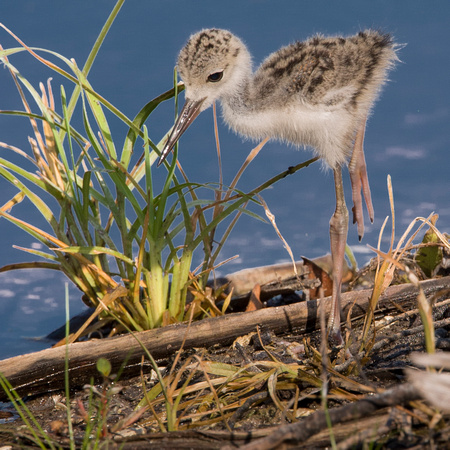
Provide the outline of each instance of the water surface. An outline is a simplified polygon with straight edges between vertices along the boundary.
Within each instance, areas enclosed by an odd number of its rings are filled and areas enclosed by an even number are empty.
[[[361,266],[372,255],[365,244],[376,245],[381,224],[390,213],[385,178],[391,174],[394,187],[397,234],[401,234],[413,218],[436,211],[440,216],[438,224],[443,232],[450,229],[449,133],[450,62],[448,55],[450,3],[407,0],[369,2],[351,1],[339,2],[317,1],[313,2],[281,1],[178,2],[166,1],[126,2],[103,46],[89,77],[94,88],[131,118],[149,100],[171,87],[173,67],[179,50],[190,34],[202,28],[217,27],[230,29],[247,43],[257,65],[268,54],[297,39],[302,40],[315,33],[348,35],[370,27],[391,32],[399,43],[407,44],[400,52],[401,64],[390,74],[390,79],[368,123],[365,146],[376,217],[373,225],[367,223],[363,242],[359,244],[355,227],[350,226],[349,241]],[[114,2],[105,0],[68,2],[37,2],[33,0],[18,0],[0,3],[0,20],[31,46],[50,49],[75,59],[81,67]],[[0,358],[44,348],[47,344],[28,339],[44,335],[64,322],[65,277],[61,274],[45,271],[0,274]],[[276,219],[279,228],[298,258],[302,255],[316,257],[329,251],[328,222],[334,208],[334,188],[332,175],[316,164],[282,181],[264,193],[264,198]],[[244,216],[223,251],[222,258],[240,255],[222,271],[231,272],[242,268],[285,261],[289,258],[271,226]],[[180,147],[180,160],[191,179],[200,182],[218,180],[211,110],[200,116],[192,128],[183,136]],[[272,142],[264,148],[238,186],[247,191],[289,167],[309,158],[312,154]],[[36,244],[31,237],[0,218],[0,265],[33,260],[32,256],[12,248],[12,244],[30,248]],[[225,182],[229,182],[253,145],[234,135],[221,124],[220,131]],[[0,140],[29,151],[27,136],[32,132],[26,119],[0,117]],[[52,75],[54,89],[57,94],[62,82],[70,93],[70,84],[46,70],[27,55],[21,54],[10,59],[35,86]],[[168,103],[159,107],[148,124],[150,136],[158,142],[173,122],[173,103]],[[20,109],[19,99],[6,69],[0,72],[0,109]],[[28,201],[12,209],[14,214],[41,227],[46,225]],[[0,178],[0,204],[4,204],[17,191],[8,183]],[[72,315],[83,309],[78,289],[70,287],[70,306]],[[123,142],[125,128],[114,120],[113,134],[118,143]],[[5,47],[16,45],[6,33],[0,30],[0,43]],[[344,174],[347,200],[350,205],[349,179]],[[18,162],[18,158],[1,148],[0,153]]]

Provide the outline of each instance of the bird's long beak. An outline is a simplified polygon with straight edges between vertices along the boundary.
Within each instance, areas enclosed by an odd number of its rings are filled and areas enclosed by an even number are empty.
[[[181,136],[187,129],[201,111],[201,107],[205,99],[205,98],[195,101],[187,99],[184,105],[168,139],[163,149],[157,165],[160,166],[172,149]]]

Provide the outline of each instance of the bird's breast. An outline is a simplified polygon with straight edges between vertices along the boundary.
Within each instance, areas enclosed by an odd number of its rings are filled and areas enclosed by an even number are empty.
[[[267,137],[290,143],[297,147],[308,146],[313,147],[318,154],[332,167],[343,163],[349,155],[351,148],[351,139],[349,132],[352,126],[353,117],[344,111],[329,111],[309,105],[303,105],[287,106],[283,108],[268,108],[258,111],[241,109],[236,111],[224,102],[223,107],[223,116],[225,121],[236,133],[253,140],[261,140]]]
[[[225,122],[236,132],[246,137],[253,139],[262,139],[268,137],[290,142],[295,145],[316,145],[323,140],[323,135],[332,135],[335,128],[336,117],[332,112],[316,109],[312,107],[299,105],[295,107],[273,108],[267,108],[258,111],[250,110],[245,110],[235,111],[223,104],[223,114]]]

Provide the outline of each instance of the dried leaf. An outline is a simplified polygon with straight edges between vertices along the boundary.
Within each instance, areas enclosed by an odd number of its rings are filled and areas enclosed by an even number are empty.
[[[260,298],[261,288],[259,284],[256,284],[252,290],[248,304],[246,308],[246,311],[255,311],[264,308],[264,304],[261,302]]]
[[[322,284],[318,287],[309,289],[309,295],[311,299],[317,298],[320,296],[319,291],[320,288],[323,288],[324,296],[330,296],[332,293],[332,289],[333,283],[330,277],[332,264],[331,259],[331,255],[328,255],[319,259],[318,257],[314,260],[311,260],[303,256],[304,266],[309,269],[308,274],[308,279],[318,279]],[[346,266],[345,261],[344,266]]]

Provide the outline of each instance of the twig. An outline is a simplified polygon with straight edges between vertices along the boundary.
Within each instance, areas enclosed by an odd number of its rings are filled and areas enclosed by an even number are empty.
[[[391,430],[392,426],[392,421],[390,416],[387,421],[383,424],[379,425],[375,428],[371,428],[360,431],[341,442],[339,444],[337,447],[338,450],[346,450],[350,449],[359,448],[368,438],[373,442],[378,442],[377,438],[387,433]]]
[[[255,394],[248,398],[243,405],[242,405],[236,410],[231,418],[228,422],[229,427],[233,430],[237,421],[255,404],[259,402],[268,398],[270,394],[266,391],[262,391]]]
[[[380,409],[394,406],[421,399],[419,392],[411,384],[404,384],[397,387],[387,390],[382,393],[370,396],[353,403],[328,411],[333,425],[365,417]],[[288,443],[292,444],[303,443],[312,436],[323,430],[327,427],[326,417],[324,412],[320,411],[296,423],[281,426],[276,429],[268,436],[241,447],[242,450],[265,450],[277,448],[284,443]],[[223,449],[230,449],[233,447],[223,447]]]

